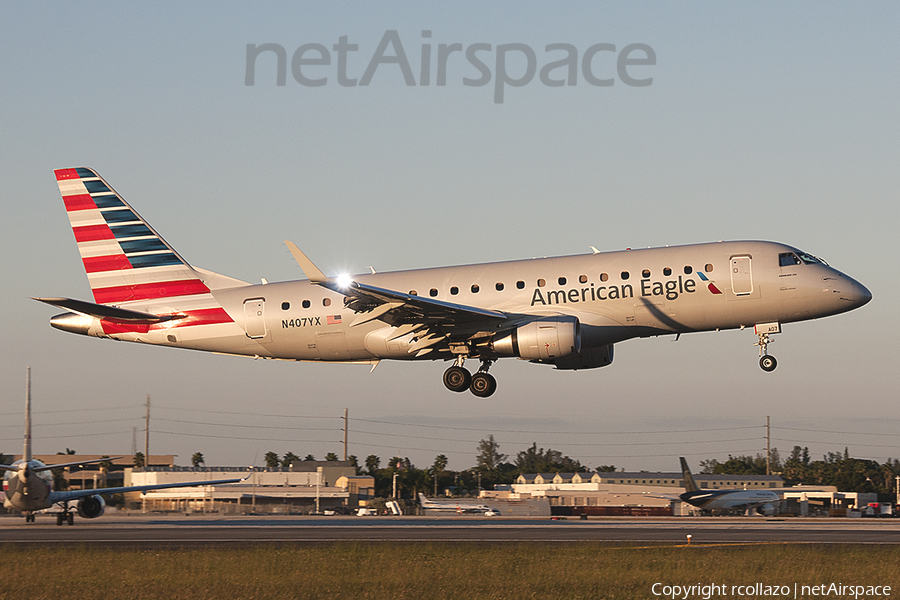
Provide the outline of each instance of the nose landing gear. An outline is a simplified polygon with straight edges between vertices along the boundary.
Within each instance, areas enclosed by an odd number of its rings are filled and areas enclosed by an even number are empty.
[[[779,323],[760,325],[755,326],[754,330],[760,340],[754,345],[759,346],[759,350],[760,358],[759,362],[760,366],[764,371],[769,372],[774,371],[777,366],[777,361],[774,356],[768,355],[767,350],[768,344],[776,341],[768,337],[772,334],[781,332]]]
[[[463,366],[465,356],[459,356],[456,360],[455,364],[446,370],[443,376],[444,385],[451,391],[460,392],[469,389],[475,396],[485,398],[490,396],[497,390],[497,383],[494,377],[487,372],[494,360],[482,359],[482,366],[473,376]]]

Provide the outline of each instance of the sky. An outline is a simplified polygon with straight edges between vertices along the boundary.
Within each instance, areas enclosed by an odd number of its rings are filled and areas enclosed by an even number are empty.
[[[178,465],[202,451],[208,465],[261,465],[264,453],[342,454],[343,409],[349,412],[349,454],[408,457],[423,469],[444,453],[452,470],[474,466],[478,442],[492,434],[510,460],[532,444],[561,451],[586,465],[674,472],[680,455],[691,462],[764,452],[766,416],[771,419],[771,443],[785,457],[795,445],[809,447],[813,460],[831,451],[880,461],[900,457],[897,405],[898,278],[889,264],[897,255],[900,78],[898,74],[900,7],[892,2],[870,2],[863,10],[845,3],[517,3],[502,7],[469,1],[433,6],[412,2],[344,3],[161,3],[142,5],[92,1],[77,4],[0,2],[0,176],[3,336],[0,387],[5,416],[0,427],[0,452],[20,453],[26,366],[32,366],[35,451],[121,454],[143,449],[145,400],[151,398],[150,453],[175,454]],[[760,371],[752,331],[715,332],[621,342],[610,367],[573,373],[507,359],[492,367],[500,388],[488,400],[446,391],[440,379],[446,364],[384,362],[371,374],[369,367],[263,361],[92,339],[52,330],[47,321],[58,311],[30,299],[44,295],[92,299],[52,170],[76,165],[96,168],[189,263],[250,282],[304,278],[282,241],[295,241],[326,273],[382,271],[535,257],[733,239],[779,240],[813,253],[868,286],[875,299],[857,312],[786,326],[770,350],[780,361],[775,373]],[[285,84],[279,86],[275,52],[261,53],[248,86],[248,45],[285,48]],[[540,73],[566,54],[553,43],[576,49],[579,67],[573,80],[564,66]],[[398,40],[410,65],[409,82],[398,62],[376,61],[367,85],[361,85],[375,56],[395,57]],[[463,49],[447,56],[446,85],[438,85],[437,60],[441,45]],[[595,52],[587,77],[581,60],[597,44],[608,44]],[[422,75],[423,45],[431,54],[427,86]],[[491,78],[465,57],[470,49]],[[529,82],[527,52],[534,55],[534,75]]]

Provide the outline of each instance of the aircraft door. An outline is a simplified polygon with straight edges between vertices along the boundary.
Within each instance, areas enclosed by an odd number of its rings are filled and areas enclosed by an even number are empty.
[[[265,321],[265,315],[264,311],[265,303],[264,299],[257,298],[244,301],[244,327],[247,336],[253,339],[257,339],[265,337],[267,333]]]
[[[753,288],[751,265],[751,257],[747,256],[737,256],[731,258],[731,272],[732,290],[735,295],[740,296],[752,294]]]

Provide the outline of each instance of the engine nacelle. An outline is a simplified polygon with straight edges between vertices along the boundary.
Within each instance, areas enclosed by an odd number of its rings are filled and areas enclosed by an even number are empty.
[[[509,332],[501,334],[491,342],[491,350],[499,356],[513,356],[531,360],[548,361],[580,352],[581,348],[581,328],[579,320],[572,316],[554,316],[534,320]]]
[[[580,352],[556,359],[553,362],[557,369],[564,370],[577,370],[598,368],[610,365],[613,360],[613,344],[608,344],[603,346],[595,346],[584,348]]]
[[[80,499],[77,504],[77,513],[83,518],[95,518],[99,517],[104,513],[105,507],[105,502],[101,496],[97,495],[93,495]]]
[[[766,516],[773,516],[775,513],[775,507],[771,504],[765,504],[756,508],[756,511],[760,514]]]

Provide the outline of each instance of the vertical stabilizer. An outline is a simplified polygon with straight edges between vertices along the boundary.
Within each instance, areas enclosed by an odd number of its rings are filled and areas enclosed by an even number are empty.
[[[23,460],[27,462],[32,461],[32,450],[31,439],[32,435],[31,418],[31,368],[27,366],[26,385],[25,423],[23,455]]]
[[[681,466],[682,468],[685,492],[695,492],[700,490],[693,477],[684,457],[680,457]]]

